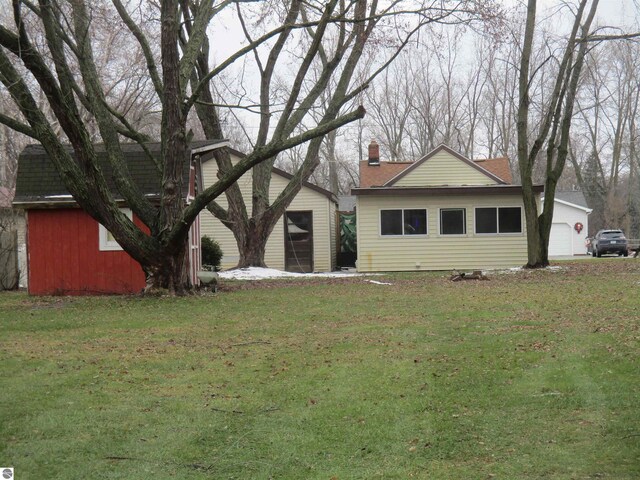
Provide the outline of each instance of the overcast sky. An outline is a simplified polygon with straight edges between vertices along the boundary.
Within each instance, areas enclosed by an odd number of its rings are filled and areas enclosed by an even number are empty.
[[[228,8],[215,18],[210,27],[212,41],[211,46],[212,63],[219,63],[235,52],[245,43],[245,39],[237,19],[235,8]],[[623,31],[638,31],[640,27],[640,0],[600,0],[596,23],[600,26],[609,26],[619,28],[620,32],[608,29],[607,33],[619,33]],[[568,8],[560,8],[560,5],[576,0],[539,0],[537,13],[538,21],[545,29],[553,31],[562,36],[571,26],[572,20]],[[255,73],[249,73],[245,80],[245,88],[247,92],[247,101],[257,101],[258,83]],[[256,130],[259,116],[240,111],[236,111],[249,131]],[[517,8],[522,11],[523,17],[526,11],[526,0],[503,0],[504,6],[509,9]],[[465,53],[466,47],[459,52],[458,58],[463,64],[466,57],[473,61],[474,56],[472,52]],[[242,62],[237,62],[231,69],[236,73],[242,70]],[[249,69],[253,68],[253,56],[247,56],[246,59]],[[469,41],[469,48],[474,48],[475,41]],[[462,40],[461,44],[466,46],[467,42]]]

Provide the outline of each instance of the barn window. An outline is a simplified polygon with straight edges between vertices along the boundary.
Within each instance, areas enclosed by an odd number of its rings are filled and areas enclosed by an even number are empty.
[[[99,251],[119,251],[123,250],[110,232],[101,224],[99,224]],[[132,221],[132,211],[127,208],[122,208],[121,211]]]
[[[475,232],[478,234],[489,234],[522,233],[522,218],[521,207],[489,207],[475,208]]]
[[[407,235],[427,235],[427,214],[426,209],[399,209],[395,210],[380,210],[380,231],[381,235],[392,235],[396,236]]]

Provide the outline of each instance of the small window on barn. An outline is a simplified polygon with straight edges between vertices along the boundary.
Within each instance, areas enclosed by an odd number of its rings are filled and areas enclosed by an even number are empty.
[[[110,232],[101,224],[99,224],[99,251],[119,251],[123,250]],[[132,218],[132,212],[129,208],[124,208],[120,210],[131,220]]]
[[[466,234],[466,211],[463,207],[459,209],[440,209],[440,235],[462,235]]]
[[[522,233],[522,218],[521,207],[506,207],[494,208],[496,207],[486,208],[475,208],[475,232],[478,234],[489,234]]]
[[[380,229],[381,235],[392,235],[396,236],[407,235],[427,235],[427,214],[426,209],[399,209],[395,210],[380,210]]]

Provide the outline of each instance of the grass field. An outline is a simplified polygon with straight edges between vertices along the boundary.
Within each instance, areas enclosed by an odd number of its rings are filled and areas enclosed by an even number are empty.
[[[489,281],[450,282],[444,273],[398,274],[375,278],[394,285],[374,285],[361,278],[342,280],[276,281],[226,285],[222,294],[186,298],[31,298],[21,293],[0,293],[0,466],[14,466],[17,479],[407,479],[640,479],[640,260],[592,259],[562,264],[563,269],[493,275]]]

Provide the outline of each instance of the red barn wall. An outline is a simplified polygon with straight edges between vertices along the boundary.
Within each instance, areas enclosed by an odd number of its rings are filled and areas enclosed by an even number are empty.
[[[139,264],[123,251],[99,251],[99,224],[81,209],[63,209],[29,210],[27,216],[28,281],[29,293],[33,295],[56,295],[115,294],[138,293],[145,287],[145,275]],[[134,223],[144,228],[142,223],[134,215]]]

